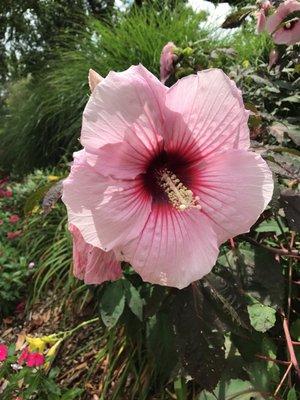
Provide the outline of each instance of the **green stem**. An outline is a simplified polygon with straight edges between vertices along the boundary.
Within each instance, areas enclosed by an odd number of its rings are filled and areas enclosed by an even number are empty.
[[[64,335],[64,339],[70,336],[75,332],[83,327],[98,321],[99,319],[99,317],[97,317],[90,320],[86,321],[85,321],[80,324],[74,328],[70,330],[64,332],[65,336]]]

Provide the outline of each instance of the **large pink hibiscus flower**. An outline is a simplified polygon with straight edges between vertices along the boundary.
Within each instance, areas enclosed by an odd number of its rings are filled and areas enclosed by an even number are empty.
[[[288,0],[283,3],[281,3],[277,9],[274,14],[267,18],[266,25],[266,30],[272,35],[273,39],[276,44],[283,44],[290,45],[300,42],[300,21],[299,17],[300,7],[300,2],[296,0]],[[293,13],[298,13],[297,17],[293,18],[291,22],[283,23],[283,22],[290,14],[292,18]]]
[[[218,254],[218,246],[229,238],[247,231],[266,207],[272,196],[273,188],[272,174],[263,159],[249,150],[248,112],[244,108],[241,94],[234,84],[221,70],[215,69],[203,71],[180,80],[171,88],[166,87],[140,64],[120,73],[112,72],[96,86],[84,111],[81,142],[85,149],[77,154],[69,176],[64,183],[63,200],[67,207],[70,224],[76,226],[87,243],[106,252],[113,251],[117,258],[128,261],[145,281],[182,288],[206,275],[215,264]]]

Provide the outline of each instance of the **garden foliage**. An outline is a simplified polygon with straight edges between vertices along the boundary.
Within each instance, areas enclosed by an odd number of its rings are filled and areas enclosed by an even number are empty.
[[[0,236],[0,318],[10,316],[24,300],[28,308],[39,301],[61,302],[67,313],[85,310],[85,318],[96,318],[102,347],[93,359],[93,366],[103,363],[105,380],[98,395],[102,399],[187,399],[204,400],[297,399],[300,374],[298,362],[300,333],[298,297],[300,248],[300,208],[299,179],[300,170],[299,97],[299,46],[277,46],[278,58],[276,65],[268,66],[269,52],[276,47],[266,34],[256,35],[251,17],[243,18],[240,10],[227,21],[230,27],[245,24],[239,31],[227,36],[217,36],[210,26],[198,24],[206,18],[181,4],[171,10],[144,5],[116,15],[112,25],[90,18],[76,37],[63,33],[53,61],[43,71],[9,84],[4,123],[0,131],[1,167],[18,176],[43,166],[25,178],[1,182]],[[272,201],[248,233],[236,237],[222,245],[219,258],[212,272],[199,281],[181,290],[144,283],[128,264],[123,264],[124,278],[98,286],[83,284],[72,276],[72,250],[65,209],[59,198],[59,182],[65,177],[71,153],[78,148],[82,110],[88,99],[87,71],[92,68],[105,77],[110,70],[123,70],[139,61],[158,76],[161,49],[170,40],[178,47],[178,57],[168,84],[199,69],[221,67],[235,82],[242,91],[245,104],[250,111],[249,125],[253,149],[263,156],[274,174],[275,188]],[[11,382],[3,392],[6,397],[17,394],[18,382],[22,381],[24,399],[38,398],[87,399],[89,394],[76,388],[84,388],[84,382],[75,382],[75,388],[61,388],[54,383],[60,373],[53,366],[63,364],[58,349],[49,373],[37,368],[34,375],[29,366],[15,373],[9,368],[15,357],[15,348],[10,347],[9,356],[0,367],[0,379],[7,379]],[[96,379],[91,368],[85,379]],[[11,215],[18,215],[21,219],[12,224]],[[20,232],[12,236],[8,232]]]

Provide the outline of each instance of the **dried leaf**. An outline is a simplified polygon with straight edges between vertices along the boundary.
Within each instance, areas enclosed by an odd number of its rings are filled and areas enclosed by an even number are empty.
[[[56,203],[61,197],[62,196],[63,184],[63,180],[59,180],[61,181],[56,182],[46,193],[43,199],[42,205],[43,211],[45,215],[49,214],[52,209]]]
[[[233,13],[228,16],[222,24],[221,27],[225,29],[234,28],[238,27],[244,22],[246,18],[253,10],[253,8],[251,7],[245,7]]]

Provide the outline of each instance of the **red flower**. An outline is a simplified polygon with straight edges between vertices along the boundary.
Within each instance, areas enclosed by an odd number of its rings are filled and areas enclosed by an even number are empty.
[[[2,185],[8,182],[9,181],[9,177],[5,177],[1,179],[0,180],[0,185]]]
[[[11,190],[6,190],[5,193],[5,197],[12,197],[13,193]]]
[[[20,314],[24,312],[25,310],[26,303],[24,300],[20,302],[16,305],[15,312],[18,314]]]
[[[36,352],[31,352],[33,353],[29,353],[27,357],[26,363],[28,367],[37,367],[43,365],[45,361],[45,358],[43,354]]]
[[[4,344],[0,344],[0,362],[3,361],[5,361],[8,355],[8,347]]]
[[[16,214],[14,214],[9,217],[9,222],[13,224],[17,223],[20,219],[20,217]]]
[[[22,351],[20,356],[17,361],[19,365],[21,365],[26,361],[27,361],[29,354],[30,354],[28,350],[28,347],[27,347],[22,350],[24,351]]]
[[[15,231],[7,232],[7,239],[12,240],[20,236],[21,236],[22,232],[21,230],[17,230],[19,231]]]

